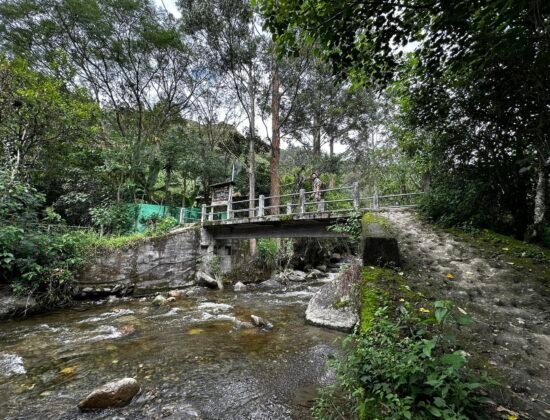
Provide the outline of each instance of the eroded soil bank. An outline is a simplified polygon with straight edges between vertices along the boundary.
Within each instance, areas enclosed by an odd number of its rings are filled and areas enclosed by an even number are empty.
[[[512,407],[522,414],[521,418],[550,418],[550,282],[548,266],[542,265],[522,264],[508,255],[510,249],[504,244],[500,250],[473,243],[467,243],[451,234],[423,223],[411,212],[389,212],[384,214],[395,226],[410,287],[432,299],[450,299],[471,314],[476,322],[465,331],[461,339],[477,363],[486,368],[505,386],[504,394],[496,396],[501,404]]]

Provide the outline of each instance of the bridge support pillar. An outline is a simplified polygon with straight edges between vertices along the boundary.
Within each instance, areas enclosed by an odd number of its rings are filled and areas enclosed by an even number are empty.
[[[235,247],[235,241],[230,239],[217,239],[207,230],[201,227],[200,236],[200,261],[198,265],[198,270],[212,275],[212,263],[215,258],[219,259],[219,266],[221,273],[229,273],[233,268],[233,250]]]

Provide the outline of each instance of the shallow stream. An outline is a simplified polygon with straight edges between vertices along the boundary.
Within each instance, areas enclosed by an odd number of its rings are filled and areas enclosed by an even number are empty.
[[[205,291],[161,307],[153,307],[150,300],[129,299],[106,303],[84,303],[74,307],[20,321],[2,321],[0,326],[0,418],[15,419],[150,419],[161,418],[184,419],[307,419],[318,388],[334,380],[325,362],[336,355],[343,334],[306,325],[304,315],[307,302],[322,283],[292,284],[280,289],[255,289],[240,293],[229,291]],[[138,396],[125,408],[89,413],[80,413],[77,408],[78,401],[95,388],[109,381],[125,377],[135,377],[143,388]],[[265,331],[248,325],[251,314],[259,315],[274,324],[273,330]]]

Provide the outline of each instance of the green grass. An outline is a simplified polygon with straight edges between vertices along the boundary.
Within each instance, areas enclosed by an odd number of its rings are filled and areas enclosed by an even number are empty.
[[[149,238],[153,238],[163,236],[170,232],[159,230],[155,231],[147,231],[140,233],[132,233],[123,235],[111,236],[101,236],[94,232],[89,232],[75,233],[71,234],[76,238],[80,249],[84,256],[89,256],[94,254],[108,252],[117,250],[128,249]]]
[[[385,218],[379,216],[374,213],[370,212],[365,212],[367,213],[364,213],[361,220],[363,225],[365,225],[374,223],[378,224],[383,227],[384,230],[390,231],[392,230],[392,226],[390,221]]]
[[[383,306],[389,306],[394,309],[401,305],[409,307],[420,302],[422,295],[412,292],[406,283],[406,279],[396,271],[391,269],[378,267],[364,267],[362,275],[362,282],[360,286],[360,326],[361,332],[365,332],[373,326],[376,312]]]

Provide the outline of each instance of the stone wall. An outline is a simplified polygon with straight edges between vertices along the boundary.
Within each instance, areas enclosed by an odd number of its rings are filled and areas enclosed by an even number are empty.
[[[137,295],[150,293],[156,290],[185,287],[193,284],[200,257],[200,235],[198,229],[190,228],[182,228],[160,237],[148,238],[127,248],[99,254],[90,261],[78,281],[80,295],[84,297],[101,294],[126,294],[132,292]]]

